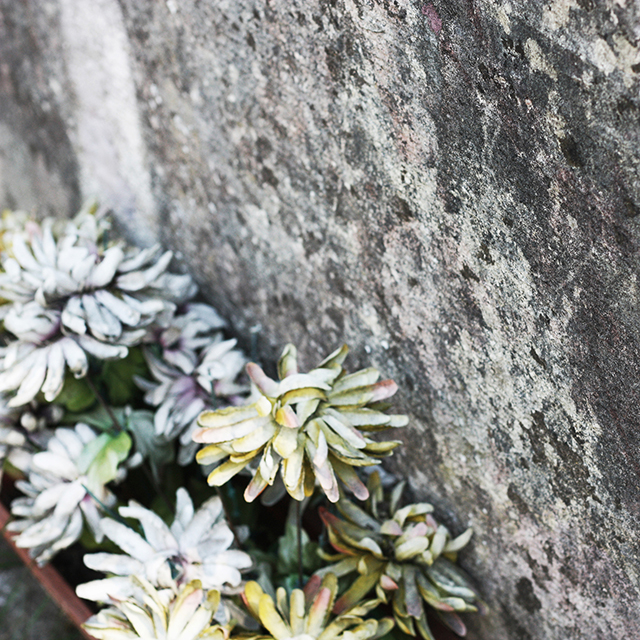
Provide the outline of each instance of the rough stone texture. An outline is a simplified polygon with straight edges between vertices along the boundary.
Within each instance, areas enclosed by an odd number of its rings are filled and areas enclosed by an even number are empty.
[[[640,635],[640,425],[640,328],[637,274],[640,209],[639,137],[640,7],[635,0],[461,0],[406,2],[399,0],[119,0],[0,1],[0,193],[7,204],[70,212],[80,197],[95,193],[112,205],[129,234],[148,243],[154,236],[181,253],[208,295],[244,335],[259,321],[261,355],[272,358],[286,340],[298,343],[307,366],[343,340],[353,345],[352,367],[371,361],[401,385],[398,402],[413,418],[403,437],[409,445],[396,460],[418,493],[434,499],[457,531],[472,523],[477,535],[463,559],[492,607],[489,617],[470,621],[469,637],[486,640],[637,639]]]

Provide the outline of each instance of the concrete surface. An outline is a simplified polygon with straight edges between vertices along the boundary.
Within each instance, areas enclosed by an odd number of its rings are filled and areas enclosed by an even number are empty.
[[[397,459],[419,495],[436,500],[456,532],[471,524],[477,534],[463,561],[476,578],[492,609],[488,618],[471,623],[470,637],[487,640],[636,640],[640,635],[640,400],[640,329],[638,281],[640,224],[639,7],[635,0],[436,0],[432,2],[400,0],[43,0],[37,3],[0,0],[0,203],[69,215],[84,196],[97,195],[112,206],[126,231],[142,243],[157,238],[180,253],[208,296],[243,334],[261,322],[260,355],[273,358],[288,340],[296,342],[307,367],[344,340],[353,345],[352,368],[371,362],[401,385],[397,404],[413,418],[403,437],[409,445]]]

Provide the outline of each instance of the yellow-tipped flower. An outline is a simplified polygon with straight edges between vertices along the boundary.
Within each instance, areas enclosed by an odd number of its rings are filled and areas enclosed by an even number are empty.
[[[204,412],[197,418],[201,428],[193,436],[194,442],[207,444],[196,456],[200,464],[222,463],[209,475],[208,483],[218,487],[249,466],[254,476],[245,493],[245,499],[250,503],[268,486],[273,484],[279,469],[288,494],[298,501],[312,494],[316,479],[330,501],[336,502],[339,497],[337,478],[360,499],[368,498],[368,491],[355,472],[354,467],[378,464],[379,458],[390,454],[400,441],[377,442],[364,434],[388,428],[406,426],[407,416],[385,414],[383,402],[397,391],[397,385],[391,380],[378,381],[380,373],[372,367],[349,375],[341,366],[349,350],[344,346],[333,353],[309,373],[299,373],[297,367],[297,353],[294,345],[287,345],[278,363],[279,382],[269,378],[257,364],[247,364],[247,371],[259,393],[259,399],[252,405]]]
[[[312,578],[303,589],[294,589],[288,599],[285,589],[281,587],[277,590],[275,603],[272,597],[264,592],[257,582],[248,582],[242,598],[250,612],[265,628],[269,635],[256,637],[277,640],[374,640],[388,633],[393,626],[392,618],[374,619],[364,619],[366,615],[381,602],[376,599],[361,603],[330,621],[331,613],[337,590],[337,578],[332,574],[327,574],[322,581],[319,577]]]
[[[443,622],[459,635],[465,635],[466,627],[456,612],[476,611],[483,605],[461,570],[454,564],[457,552],[466,545],[473,533],[470,528],[453,540],[447,528],[437,523],[431,514],[433,508],[428,502],[400,506],[404,483],[398,484],[389,497],[385,498],[378,474],[374,472],[369,480],[370,497],[364,509],[345,499],[339,501],[336,505],[344,520],[321,507],[320,514],[328,530],[329,541],[338,553],[324,558],[335,563],[318,572],[318,576],[330,571],[339,577],[358,572],[358,578],[334,605],[334,614],[348,609],[374,589],[381,600],[391,599],[396,622],[405,633],[415,636],[417,631],[425,640],[434,640],[426,620],[424,604],[434,609]]]
[[[158,590],[145,580],[133,576],[132,581],[135,587],[135,594],[130,598],[117,602],[116,606],[104,609],[87,621],[83,626],[90,635],[100,640],[133,640],[137,638],[144,640],[228,640],[229,630],[217,624],[212,624],[212,620],[220,602],[220,592],[212,590],[205,592],[198,581],[193,581],[183,586],[177,596],[169,589]]]

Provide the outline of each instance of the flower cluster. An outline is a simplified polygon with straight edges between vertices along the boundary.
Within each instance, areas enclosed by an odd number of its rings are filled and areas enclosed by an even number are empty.
[[[397,391],[396,384],[371,367],[350,373],[344,368],[348,347],[339,348],[308,372],[299,372],[296,347],[287,344],[277,364],[277,378],[269,377],[260,365],[250,362],[225,333],[225,322],[211,306],[193,299],[196,289],[191,277],[168,271],[174,255],[158,246],[140,250],[113,236],[107,218],[88,206],[71,221],[32,220],[25,214],[4,214],[0,220],[0,315],[5,329],[0,354],[0,462],[23,495],[12,501],[9,530],[40,564],[79,540],[91,543],[83,562],[104,576],[77,586],[76,593],[101,608],[84,626],[97,640],[378,640],[396,625],[405,633],[432,640],[424,607],[430,607],[460,636],[466,631],[459,613],[483,608],[477,594],[455,562],[457,553],[469,541],[471,529],[455,538],[435,520],[429,503],[402,503],[403,482],[387,496],[375,471],[365,485],[363,469],[377,465],[402,442],[380,439],[379,431],[407,426],[408,416],[391,413],[389,400]],[[326,533],[303,531],[304,510],[317,509]],[[193,456],[207,471],[194,474]],[[344,490],[365,504],[346,500]],[[326,539],[336,553],[321,548]],[[275,505],[288,494],[288,505]],[[282,523],[282,507],[290,514]]]
[[[0,379],[0,391],[17,391],[9,402],[9,406],[19,406],[32,400],[41,391],[47,401],[52,401],[62,390],[67,369],[77,378],[87,375],[89,355],[102,359],[125,358],[130,346],[140,343],[146,335],[148,326],[173,314],[177,303],[185,301],[196,292],[190,276],[174,275],[167,272],[173,253],[161,251],[160,247],[140,250],[117,243],[109,245],[104,242],[104,230],[92,214],[82,211],[74,221],[68,223],[58,235],[54,235],[54,222],[48,219],[41,225],[31,221],[22,232],[15,231],[1,259],[0,298],[9,301],[3,308],[4,328],[17,338],[4,349]]]
[[[88,568],[115,575],[78,586],[77,592],[82,598],[102,602],[112,602],[122,600],[132,595],[130,576],[142,577],[156,587],[177,590],[182,585],[197,580],[205,590],[215,589],[224,592],[241,584],[241,572],[252,565],[251,557],[243,551],[230,548],[234,541],[233,533],[224,519],[221,501],[217,496],[210,499],[196,511],[186,489],[179,488],[177,494],[175,519],[169,528],[155,512],[133,503],[119,509],[121,517],[137,520],[141,524],[144,535],[140,535],[123,523],[109,518],[102,520],[101,525],[103,533],[126,553],[98,553],[85,555],[84,560]]]
[[[251,613],[262,625],[268,631],[268,635],[261,635],[256,637],[273,640],[375,640],[386,634],[393,626],[393,621],[388,618],[377,619],[364,617],[379,604],[378,600],[371,600],[360,604],[349,611],[331,619],[332,608],[338,589],[337,578],[329,572],[322,580],[316,577],[309,581],[304,589],[295,589],[291,592],[288,602],[285,588],[279,588],[275,600],[261,588],[257,582],[247,582],[243,596],[244,602]]]
[[[169,590],[159,590],[143,579],[133,576],[131,580],[132,596],[126,600],[117,602],[114,606],[103,610],[88,620],[83,627],[97,640],[131,640],[137,638],[145,640],[228,640],[229,634],[227,629],[217,624],[211,624],[220,600],[220,594],[216,591],[205,592],[197,580],[184,585],[176,596]]]
[[[79,538],[86,526],[98,543],[103,537],[102,519],[117,502],[110,485],[122,479],[127,469],[147,459],[157,480],[164,465],[175,461],[176,440],[182,436],[181,455],[187,463],[197,447],[184,432],[195,428],[196,415],[204,409],[239,401],[245,389],[236,381],[245,359],[220,333],[225,323],[211,306],[191,301],[196,289],[190,276],[173,274],[168,270],[173,254],[157,246],[140,250],[110,236],[110,223],[94,207],[86,207],[73,220],[36,222],[23,213],[4,213],[0,222],[0,312],[5,332],[0,354],[0,463],[7,459],[26,476],[15,485],[26,495],[13,501],[11,530],[17,533],[16,543],[28,549],[42,563]],[[139,396],[134,379],[146,389],[147,402],[133,408],[124,405]],[[149,433],[149,415],[156,433]],[[71,425],[52,431],[57,424]]]
[[[20,480],[16,484],[26,497],[14,499],[10,510],[16,519],[8,524],[8,530],[19,533],[15,540],[17,546],[31,549],[32,556],[40,563],[46,562],[58,551],[69,546],[80,537],[86,520],[96,540],[101,541],[104,534],[98,509],[114,505],[115,497],[107,487],[107,483],[122,477],[125,469],[119,465],[127,456],[131,440],[125,432],[115,437],[104,434],[99,435],[86,424],[79,423],[73,428],[57,428],[46,449],[26,458],[28,481]]]
[[[208,482],[218,487],[256,461],[252,472],[253,478],[245,492],[245,500],[252,501],[268,486],[273,484],[279,469],[287,492],[298,501],[312,494],[317,480],[329,500],[335,502],[339,499],[338,479],[359,498],[367,498],[368,492],[353,468],[378,464],[380,457],[390,454],[400,441],[379,442],[365,435],[387,428],[405,426],[408,420],[406,416],[385,414],[379,403],[393,395],[398,388],[392,380],[378,381],[380,374],[374,367],[349,374],[341,366],[348,352],[346,345],[334,352],[308,373],[298,373],[296,351],[294,345],[287,345],[278,363],[279,382],[269,378],[257,364],[249,363],[247,372],[258,391],[258,398],[252,405],[202,413],[198,420],[201,427],[193,436],[194,441],[209,445],[198,451],[197,460],[202,464],[222,463],[209,475]]]
[[[321,507],[320,515],[326,526],[330,542],[338,554],[325,557],[334,563],[318,573],[332,572],[339,576],[358,574],[354,582],[335,604],[334,611],[338,613],[348,610],[373,589],[382,601],[392,600],[394,616],[399,627],[409,635],[416,635],[416,629],[425,640],[433,639],[427,621],[423,602],[436,611],[446,625],[460,635],[466,635],[465,625],[455,612],[476,611],[479,597],[462,571],[454,565],[455,554],[467,544],[473,532],[470,528],[453,540],[446,526],[437,523],[432,515],[433,507],[427,503],[418,503],[401,506],[404,482],[398,484],[390,494],[385,496],[378,476],[374,472],[370,479],[370,497],[364,509],[345,499],[336,504],[342,519]]]

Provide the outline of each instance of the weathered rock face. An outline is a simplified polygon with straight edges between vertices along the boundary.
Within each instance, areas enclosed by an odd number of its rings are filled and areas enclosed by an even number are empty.
[[[94,193],[112,204],[128,232],[142,241],[157,237],[182,254],[207,295],[244,335],[259,321],[262,356],[272,357],[288,339],[299,344],[308,366],[343,340],[353,345],[352,366],[372,362],[401,385],[399,404],[414,418],[403,436],[408,445],[395,460],[419,494],[435,500],[457,531],[470,522],[477,534],[463,561],[480,585],[492,610],[488,617],[470,621],[469,637],[495,640],[636,639],[640,636],[640,330],[638,282],[640,226],[640,12],[632,0],[551,0],[547,3],[489,0],[406,2],[399,0],[166,0],[61,0],[30,4],[1,0],[0,5],[0,194],[4,204],[72,211],[81,195]]]

